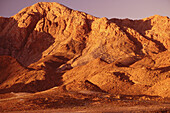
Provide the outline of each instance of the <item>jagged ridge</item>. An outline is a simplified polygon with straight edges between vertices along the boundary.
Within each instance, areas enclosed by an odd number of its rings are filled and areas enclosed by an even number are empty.
[[[23,88],[17,91],[26,91],[27,87],[30,87],[28,91],[32,91],[34,92],[47,89],[56,85],[59,86],[66,86],[66,90],[80,90],[86,88],[85,81],[87,80],[104,90],[110,93],[133,94],[152,94],[146,90],[161,81],[169,78],[169,68],[170,64],[169,60],[170,30],[170,20],[168,17],[164,17],[157,15],[140,20],[120,19],[116,19],[98,18],[79,11],[75,11],[57,3],[51,3],[41,2],[22,10],[17,14],[9,18],[0,17],[0,55],[8,55],[14,57],[20,63],[22,68],[29,68],[24,74],[18,74],[18,76],[13,78],[14,74],[8,75],[9,80],[2,79],[0,86],[2,90],[1,92],[13,91],[13,87],[21,87],[16,85],[22,83]],[[44,85],[44,88],[35,87],[30,83],[34,81],[39,81],[34,84],[40,85],[48,83],[54,79],[55,81],[48,85]],[[41,73],[29,80],[20,78],[32,77],[34,72],[37,73]],[[3,77],[6,74],[1,72]],[[14,79],[16,79],[21,82],[16,82]],[[160,96],[165,96],[162,92]],[[16,73],[24,73],[20,71]],[[43,81],[39,79],[43,77]],[[53,77],[49,78],[51,74]],[[15,69],[12,73],[15,73]]]

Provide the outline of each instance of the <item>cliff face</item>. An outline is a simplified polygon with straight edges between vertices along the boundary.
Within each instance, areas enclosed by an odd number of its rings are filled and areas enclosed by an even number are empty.
[[[74,91],[86,89],[91,90],[96,88],[89,89],[87,86],[87,80],[90,84],[90,87],[98,86],[100,89],[110,93],[125,94],[147,94],[165,96],[170,96],[169,89],[162,90],[158,92],[157,84],[162,84],[161,88],[165,86],[169,83],[170,71],[170,20],[168,17],[164,17],[157,15],[139,20],[121,19],[116,19],[98,18],[79,11],[75,11],[57,3],[49,3],[41,2],[22,10],[17,14],[9,18],[0,17],[0,53],[1,57],[0,72],[0,85],[1,93],[13,91],[23,91],[34,92],[44,90],[56,86],[64,87],[68,90],[74,90]],[[167,83],[162,83],[163,80]],[[167,95],[167,90],[169,91]]]

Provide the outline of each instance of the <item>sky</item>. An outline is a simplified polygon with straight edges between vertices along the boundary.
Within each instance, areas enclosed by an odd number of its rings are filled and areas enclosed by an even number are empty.
[[[86,13],[90,14],[97,17],[105,17],[110,19],[111,18],[122,18],[139,19],[144,18],[155,15],[157,14],[162,16],[166,16],[170,17],[170,0],[0,0],[0,16],[7,17],[13,16],[14,15],[24,8],[32,5],[38,2],[57,2],[66,6],[72,9],[82,11]]]

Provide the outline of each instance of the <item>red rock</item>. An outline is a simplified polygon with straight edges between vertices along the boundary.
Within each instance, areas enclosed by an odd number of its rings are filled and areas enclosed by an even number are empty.
[[[0,83],[0,91],[1,93],[13,91],[21,91],[34,92],[48,89],[55,86],[65,87],[68,90],[73,90],[77,91],[85,89],[90,90],[96,90],[105,91],[111,93],[132,95],[143,94],[147,94],[165,96],[170,96],[163,93],[167,91],[161,90],[162,93],[157,93],[158,89],[156,84],[162,84],[162,81],[166,81],[169,77],[170,67],[169,57],[170,43],[170,18],[157,15],[139,20],[121,19],[116,19],[98,18],[79,11],[75,11],[57,3],[52,3],[40,2],[22,10],[17,14],[9,18],[0,17],[0,55],[9,55],[7,56],[1,56]],[[88,85],[85,83],[89,81]],[[156,91],[153,93],[150,91]]]

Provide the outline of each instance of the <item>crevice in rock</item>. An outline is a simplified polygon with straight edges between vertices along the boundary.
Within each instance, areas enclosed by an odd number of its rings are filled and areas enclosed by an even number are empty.
[[[39,17],[34,24],[29,26],[27,30],[27,36],[25,38],[21,47],[21,49],[24,48],[24,47],[28,40],[28,38],[30,35],[34,30],[38,22],[41,18],[40,17],[42,16],[39,16]],[[33,17],[36,15],[41,15],[38,13],[34,13]]]
[[[131,85],[136,84],[131,80],[130,80],[129,76],[128,76],[124,73],[118,72],[114,72],[112,73],[122,81],[127,82],[129,82]]]
[[[161,67],[153,69],[154,70],[160,70],[161,72],[159,73],[162,73],[170,71],[170,66],[166,66],[168,67]]]
[[[92,22],[95,20],[88,19],[84,20],[86,21],[88,28],[88,32],[85,33],[89,34],[87,33],[91,32],[92,28],[91,29],[92,26]]]
[[[142,59],[142,57],[138,57],[135,56],[131,57],[127,57],[119,59],[118,58],[115,62],[115,65],[118,67],[128,67],[138,61]]]
[[[123,29],[123,30],[126,34],[130,41],[131,40],[133,42],[136,47],[136,50],[134,51],[135,53],[140,55],[144,55],[145,54],[141,51],[143,47],[141,43],[142,42],[139,42],[137,38],[134,37],[129,33],[125,30],[122,28],[120,29]]]
[[[85,86],[88,90],[100,92],[106,92],[104,91],[101,89],[99,88],[101,87],[99,87],[88,80],[85,80],[84,84],[85,82]]]
[[[163,44],[164,43],[162,43],[159,41],[152,38],[150,38],[141,34],[143,37],[150,41],[154,42],[158,48],[160,53],[161,52],[162,52],[167,50]]]

